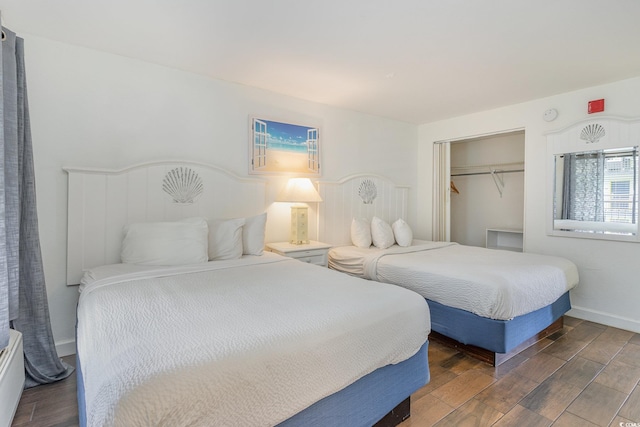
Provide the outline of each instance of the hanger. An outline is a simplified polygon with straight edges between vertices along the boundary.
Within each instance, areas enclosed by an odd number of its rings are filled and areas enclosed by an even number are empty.
[[[453,181],[450,181],[450,187],[451,191],[452,191],[457,194],[460,194],[459,190],[458,190]]]

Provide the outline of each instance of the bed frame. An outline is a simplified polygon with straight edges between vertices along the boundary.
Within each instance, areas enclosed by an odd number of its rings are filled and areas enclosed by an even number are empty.
[[[571,308],[568,292],[554,303],[535,312],[520,316],[508,321],[501,321],[481,317],[466,311],[448,307],[427,299],[431,313],[431,333],[429,339],[442,343],[495,366],[499,365],[539,340],[563,328],[562,315]],[[396,184],[383,176],[371,174],[351,175],[337,182],[318,182],[319,192],[323,200],[319,207],[319,240],[336,246],[351,245],[350,226],[353,218],[370,218],[377,216],[390,224],[400,218],[407,221],[409,187]]]
[[[63,168],[68,174],[68,230],[67,253],[67,285],[78,284],[84,271],[92,267],[120,262],[120,251],[124,225],[134,222],[161,221],[176,220],[196,216],[208,218],[223,218],[246,217],[262,213],[267,209],[266,181],[262,179],[240,177],[219,167],[191,161],[171,160],[144,163],[118,170],[71,167]],[[380,368],[340,391],[321,400],[282,423],[283,426],[329,426],[336,425],[371,426],[377,422],[379,427],[394,426],[409,416],[410,410],[409,396],[429,381],[427,357],[428,342],[417,354],[401,363]],[[78,394],[80,425],[86,425],[82,368],[77,360]]]
[[[538,341],[562,329],[564,324],[562,315],[570,309],[569,291],[553,303],[531,313],[519,316],[507,321],[484,318],[463,310],[446,306],[427,299],[432,317],[432,331],[429,338],[460,351],[494,366],[498,366]]]

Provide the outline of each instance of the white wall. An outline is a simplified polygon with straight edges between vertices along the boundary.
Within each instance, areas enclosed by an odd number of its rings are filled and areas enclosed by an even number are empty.
[[[640,332],[640,311],[637,306],[640,298],[640,244],[547,236],[545,225],[546,206],[548,196],[546,174],[547,161],[545,132],[562,128],[578,121],[597,116],[587,115],[587,101],[597,99],[606,98],[606,111],[598,115],[613,115],[631,117],[640,117],[640,77],[488,111],[419,126],[418,219],[416,234],[429,239],[431,235],[432,178],[431,174],[432,154],[432,142],[440,140],[459,139],[501,131],[524,128],[525,132],[525,251],[563,256],[572,260],[578,265],[581,279],[578,287],[571,293],[573,309],[571,315],[606,324]],[[543,111],[555,107],[559,112],[559,118],[549,124],[542,119]]]
[[[509,173],[498,174],[504,185],[500,194],[491,174],[477,175],[452,176],[452,180],[460,193],[450,193],[450,218],[451,240],[465,245],[485,247],[486,228],[504,228],[523,229],[524,195],[524,172]],[[488,172],[490,166],[500,169],[499,164],[524,163],[524,133],[522,132],[451,143],[450,167],[487,166],[482,172]]]
[[[65,286],[67,210],[67,178],[62,166],[79,166],[119,168],[146,161],[172,158],[201,161],[224,167],[239,175],[247,175],[249,116],[255,114],[272,119],[320,126],[321,135],[323,179],[334,180],[359,172],[378,173],[415,188],[416,180],[417,126],[312,103],[240,85],[214,80],[198,75],[32,36],[20,34],[25,40],[25,55],[34,149],[40,231],[53,333],[61,355],[73,352],[77,288]],[[285,204],[270,205],[267,232],[267,241],[287,240],[289,226],[289,210]],[[287,176],[268,177],[268,197],[271,202],[286,181]],[[415,222],[415,192],[413,190],[409,220]]]

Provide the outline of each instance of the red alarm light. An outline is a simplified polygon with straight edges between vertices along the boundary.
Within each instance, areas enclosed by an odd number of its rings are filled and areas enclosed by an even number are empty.
[[[596,113],[604,111],[604,104],[605,100],[603,99],[599,99],[599,100],[588,101],[588,114]]]

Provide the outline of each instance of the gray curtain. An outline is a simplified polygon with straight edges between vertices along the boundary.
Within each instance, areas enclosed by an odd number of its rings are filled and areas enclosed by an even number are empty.
[[[564,171],[562,219],[585,221],[604,221],[604,186],[605,164],[605,154],[601,151],[597,152],[566,154],[564,158]]]
[[[3,160],[0,164],[0,349],[7,347],[9,340],[9,322],[18,316],[18,232],[19,222],[18,203],[12,202],[18,200],[18,148],[16,143],[6,143],[6,141],[17,141],[17,102],[4,101],[9,97],[3,84],[0,88],[0,93],[3,101],[0,105],[0,113],[2,121],[3,130],[0,134],[0,142],[2,146],[0,150]],[[16,86],[17,69],[15,61],[4,60],[5,50],[15,50],[15,35],[8,31],[3,31],[2,52],[3,65],[0,71],[3,83],[6,79],[7,86]]]
[[[3,28],[4,38],[1,51],[2,61],[2,101],[0,142],[2,158],[0,162],[0,244],[3,250],[0,255],[0,332],[2,339],[7,336],[9,325],[23,334],[26,381],[25,388],[55,381],[68,377],[74,370],[58,358],[51,329],[39,238],[36,203],[34,168],[24,64],[24,41],[8,29]]]

